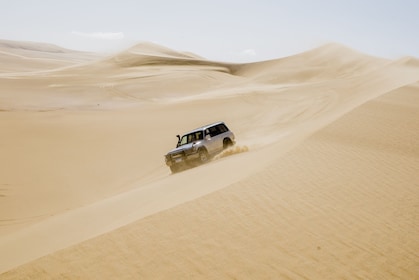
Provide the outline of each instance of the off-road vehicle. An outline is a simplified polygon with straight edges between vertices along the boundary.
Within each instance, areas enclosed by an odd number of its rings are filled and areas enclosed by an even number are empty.
[[[218,122],[216,123],[210,124],[193,130],[185,134],[181,137],[177,134],[178,140],[176,148],[168,152],[165,156],[166,165],[168,165],[173,173],[178,172],[187,168],[208,162],[212,157],[221,152],[225,149],[235,144],[235,136],[227,127],[224,122]]]

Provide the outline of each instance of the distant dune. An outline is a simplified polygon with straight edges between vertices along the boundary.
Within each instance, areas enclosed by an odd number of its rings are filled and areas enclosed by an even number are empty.
[[[418,278],[419,225],[418,221],[419,185],[419,58],[406,56],[393,61],[367,55],[338,44],[330,44],[292,56],[268,61],[241,64],[211,61],[196,55],[145,42],[113,55],[106,56],[69,50],[49,44],[0,40],[0,279],[90,279],[94,278],[141,279],[412,279]],[[163,155],[177,144],[175,135],[218,120],[224,120],[236,135],[237,146],[214,158],[210,163],[175,174],[165,165]]]
[[[62,48],[58,46],[50,44],[33,42],[24,42],[5,40],[0,40],[0,57],[2,64],[0,68],[0,73],[15,72],[30,72],[40,70],[52,69],[88,61],[96,60],[101,57],[101,55]]]

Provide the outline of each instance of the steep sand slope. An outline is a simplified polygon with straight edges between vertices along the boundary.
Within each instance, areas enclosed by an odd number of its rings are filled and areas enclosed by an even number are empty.
[[[171,279],[175,278],[212,279],[236,278],[245,279],[340,279],[344,278],[383,279],[415,279],[418,274],[417,265],[419,243],[416,237],[419,227],[417,222],[419,189],[419,144],[417,140],[419,136],[419,89],[418,83],[395,91],[365,104],[308,138],[296,148],[273,161],[268,167],[217,192],[148,217],[130,225],[43,258],[2,275],[3,279],[28,278],[118,278]],[[277,144],[268,148],[271,154],[281,154],[282,146]],[[182,186],[171,185],[170,192],[176,194]],[[245,165],[258,164],[242,158],[247,160]],[[211,166],[201,168],[211,171]]]
[[[247,256],[235,256],[242,251],[236,249],[253,250],[269,232],[270,220],[287,206],[288,199],[296,199],[304,209],[290,207],[283,215],[284,220],[272,230],[276,232],[289,225],[290,229],[303,227],[305,219],[298,218],[293,211],[318,215],[322,226],[342,225],[341,220],[347,218],[343,210],[328,219],[304,193],[314,193],[318,185],[325,185],[314,201],[322,202],[328,199],[328,193],[339,192],[338,185],[358,187],[370,172],[367,165],[361,166],[359,179],[353,179],[332,168],[331,180],[318,177],[314,170],[341,162],[336,144],[348,148],[342,139],[331,137],[330,151],[326,140],[322,139],[318,148],[314,136],[300,145],[310,134],[325,135],[330,128],[321,129],[362,104],[401,87],[388,102],[400,109],[394,118],[410,122],[393,139],[388,136],[393,128],[384,125],[381,134],[384,142],[401,142],[392,146],[383,144],[383,158],[391,158],[395,150],[404,149],[403,139],[418,139],[409,134],[417,125],[416,120],[419,71],[416,58],[389,61],[365,56],[338,45],[330,45],[289,58],[252,64],[236,65],[208,61],[192,55],[149,44],[141,44],[117,55],[95,62],[42,73],[3,74],[0,85],[0,128],[5,136],[0,139],[0,152],[5,160],[1,161],[0,251],[8,255],[0,264],[1,272],[136,221],[147,238],[167,238],[175,242],[177,232],[185,230],[185,241],[198,242],[194,250],[202,251],[215,266],[221,265],[221,245],[230,250],[232,275],[238,275],[249,267],[253,273],[302,273],[297,261],[312,257],[310,253],[299,246],[291,254],[298,257],[289,272],[283,271],[273,262],[264,262],[272,269],[267,269],[259,262],[249,266]],[[30,275],[45,265],[46,271],[38,277],[56,277],[60,274],[77,277],[68,264],[51,269],[55,256],[71,259],[82,278],[91,278],[97,266],[86,268],[92,259],[88,247],[104,241],[106,246],[97,251],[122,259],[119,267],[96,271],[110,277],[126,264],[127,279],[131,273],[152,273],[159,261],[168,262],[167,271],[158,276],[167,277],[175,267],[181,267],[178,273],[195,273],[195,263],[204,274],[210,274],[213,266],[191,261],[195,253],[182,249],[167,259],[147,246],[144,252],[152,256],[147,262],[139,252],[114,248],[108,242],[130,247],[143,246],[143,234],[123,233],[132,229],[128,227],[92,241],[47,258],[2,276]],[[225,120],[236,134],[239,147],[248,147],[249,152],[216,160],[207,165],[171,176],[163,161],[163,154],[173,146],[177,133],[217,120]],[[231,208],[232,213],[253,212],[247,205],[247,198],[238,188],[255,189],[248,194],[271,206],[277,205],[278,199],[285,203],[282,208],[265,211],[257,208],[246,223],[260,234],[240,232],[243,221],[231,219],[231,231],[223,233],[215,225],[229,223],[213,203],[203,207],[200,197],[225,188],[232,189],[237,201]],[[222,234],[220,247],[209,248],[199,242],[201,233],[189,219],[201,219],[188,215],[181,215],[178,220],[169,215],[190,209],[182,206],[148,217],[188,201],[193,212],[213,222],[209,235]],[[361,122],[371,147],[364,152],[367,157],[377,158],[374,139],[379,135],[369,128],[386,122],[372,123],[367,114],[381,114],[389,108],[380,103],[376,112],[369,109],[374,101],[349,114],[356,120],[350,123]],[[406,196],[412,193],[406,177],[413,176],[410,168],[405,175],[403,164],[395,164],[380,164],[374,172],[393,172],[394,179],[383,179],[391,187],[399,181]],[[170,216],[170,232],[153,231],[153,216],[166,221],[165,214]],[[344,140],[355,139],[358,133],[344,128],[352,126],[343,122],[343,130],[331,129]],[[344,261],[351,261],[352,245],[341,249],[336,257],[337,267]],[[351,222],[358,227],[369,228],[371,209],[363,209],[367,217]],[[295,240],[295,231],[289,230],[281,234],[281,240]],[[294,152],[283,155],[295,147],[296,158],[301,158],[301,169],[298,164],[291,165]],[[378,222],[370,227],[372,232],[381,231],[383,224]],[[397,205],[396,195],[389,195],[384,201]],[[245,243],[254,234],[259,236],[249,248]],[[365,137],[353,145],[361,153]],[[214,203],[223,209],[231,205],[217,199]],[[329,207],[340,207],[340,201],[331,198]],[[387,212],[382,221],[386,223],[394,218]],[[285,259],[276,249],[267,253]],[[164,242],[162,252],[175,248]],[[294,183],[300,187],[296,192],[289,191]],[[339,244],[338,232],[330,242]],[[230,271],[227,262],[220,276]],[[414,211],[414,201],[404,211]],[[407,166],[418,167],[414,158]],[[72,259],[74,254],[81,258],[79,264]],[[415,150],[415,140],[409,140],[411,149]],[[375,197],[369,196],[364,200],[368,204]],[[371,187],[377,189],[380,185],[371,181]],[[409,255],[403,265],[412,263]],[[353,199],[364,199],[354,192]],[[288,69],[293,69],[293,74],[284,75]],[[138,245],[128,244],[123,240],[131,240]],[[404,158],[394,158],[395,162],[403,162]],[[218,197],[225,190],[209,196]],[[365,273],[375,273],[360,266]],[[343,276],[340,268],[335,275]],[[315,234],[323,229],[313,228]],[[135,258],[129,261],[126,254]],[[350,191],[343,188],[345,196]],[[319,278],[328,274],[318,273]],[[266,191],[272,188],[274,195]]]

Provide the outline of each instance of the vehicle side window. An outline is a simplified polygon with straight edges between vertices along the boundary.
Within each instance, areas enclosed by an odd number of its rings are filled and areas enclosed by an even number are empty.
[[[180,144],[180,146],[183,145],[187,144],[188,139],[188,135],[184,135],[181,139]]]
[[[209,134],[212,138],[213,137],[219,134],[219,133],[216,126],[212,126],[214,127],[210,127],[209,130]]]
[[[195,133],[195,136],[196,140],[202,140],[203,138],[203,132],[201,131],[199,131]]]
[[[229,131],[227,127],[223,124],[217,124],[219,125],[212,126],[205,130],[205,135],[211,135],[209,136],[213,137],[226,132]]]
[[[198,140],[202,140],[203,138],[203,131],[196,131],[198,132],[191,133],[183,136],[181,139],[179,146],[185,145],[186,144],[191,143]]]
[[[219,131],[220,135],[222,133],[224,133],[228,131],[227,127],[223,124],[219,124],[217,127]]]

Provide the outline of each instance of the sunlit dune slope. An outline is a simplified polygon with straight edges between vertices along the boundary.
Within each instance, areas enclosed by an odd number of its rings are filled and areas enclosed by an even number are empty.
[[[129,225],[37,260],[3,274],[4,279],[34,276],[51,279],[58,277],[83,278],[106,277],[166,279],[191,277],[197,279],[211,278],[226,279],[233,277],[244,279],[263,278],[327,279],[346,278],[390,278],[415,279],[418,243],[416,233],[419,229],[416,221],[419,180],[417,169],[419,165],[418,143],[419,107],[418,83],[391,92],[368,102],[312,135],[294,149],[284,154],[281,141],[265,149],[244,154],[236,162],[234,157],[174,176],[172,180],[167,180],[167,187],[154,185],[149,191],[160,188],[154,201],[172,201],[189,195],[198,189],[213,188],[221,174],[228,179],[225,172],[234,173],[248,171],[250,166],[266,166],[250,173],[219,191],[137,221]],[[118,204],[109,203],[107,209],[115,211],[136,200],[140,202],[119,219],[123,219],[150,206],[132,191]],[[117,216],[113,216],[108,223],[115,222]],[[266,156],[270,162],[266,165]]]

